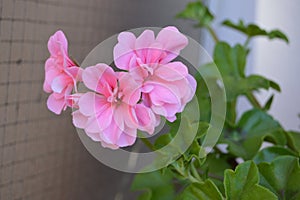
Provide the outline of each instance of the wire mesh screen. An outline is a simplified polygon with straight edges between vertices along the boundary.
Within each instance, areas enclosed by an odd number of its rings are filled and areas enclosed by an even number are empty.
[[[42,85],[44,77],[44,62],[49,55],[47,51],[47,41],[50,35],[62,28],[68,37],[70,54],[80,62],[91,49],[107,37],[122,30],[140,26],[163,26],[173,22],[173,17],[177,11],[183,8],[186,1],[179,1],[167,0],[162,3],[160,1],[128,0],[124,1],[112,0],[0,0],[0,196],[0,200],[13,199],[43,200],[52,199],[114,199],[115,193],[119,190],[117,185],[122,174],[104,166],[90,156],[78,139],[77,134],[71,122],[70,112],[65,113],[58,117],[48,111],[45,104],[47,96],[42,90]],[[177,9],[170,9],[170,5]],[[196,32],[190,32],[193,36]]]

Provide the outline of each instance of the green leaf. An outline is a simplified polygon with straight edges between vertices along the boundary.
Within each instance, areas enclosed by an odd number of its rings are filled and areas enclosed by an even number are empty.
[[[255,75],[251,75],[251,76],[244,78],[238,79],[233,77],[227,76],[226,75],[223,79],[225,86],[226,84],[227,91],[226,89],[227,100],[229,101],[233,101],[240,95],[245,95],[250,91],[255,91],[259,89],[269,89],[270,87],[270,81],[261,76]]]
[[[264,111],[268,111],[271,107],[274,97],[274,95],[272,95],[267,101],[264,106],[263,109]]]
[[[281,92],[281,88],[280,87],[276,82],[272,81],[270,81],[270,87],[279,92]]]
[[[280,156],[287,155],[296,156],[296,154],[292,151],[283,147],[279,146],[271,146],[273,147],[268,147],[263,149],[259,152],[256,155],[253,159],[256,164],[263,162],[270,162],[276,158]]]
[[[201,167],[201,171],[202,169],[204,173],[205,172],[206,177],[204,178],[208,178],[209,177],[216,185],[221,192],[225,194],[224,192],[224,188],[223,181],[224,171],[227,169],[231,169],[232,167],[229,163],[229,158],[230,158],[227,154],[223,154],[211,153],[212,154],[208,154],[208,155],[205,162],[204,163]]]
[[[300,134],[299,132],[295,132],[291,131],[290,132],[286,132],[287,136],[288,143],[287,141],[287,143],[289,147],[293,150],[298,153],[298,156],[300,156]]]
[[[284,40],[286,43],[289,43],[289,39],[288,38],[284,33],[279,30],[273,30],[269,32],[268,35],[269,39],[275,39],[275,38]]]
[[[265,186],[278,195],[279,198],[282,199],[296,200],[300,199],[300,172],[299,159],[295,157],[289,156],[283,156],[276,158],[273,162],[269,163],[260,163],[258,166],[261,177],[261,185]]]
[[[175,197],[175,190],[173,186],[172,180],[172,176],[170,172],[166,172],[163,174],[158,171],[153,172],[141,174],[137,174],[135,177],[131,186],[132,190],[137,191],[141,191],[139,190],[146,191],[139,198],[139,200],[173,200]]]
[[[213,20],[214,18],[214,17],[209,10],[202,2],[198,1],[196,2],[192,2],[188,3],[186,7],[182,12],[178,13],[176,17],[179,18],[185,19],[189,19],[193,20],[197,22],[197,24],[196,26],[200,27],[205,26],[209,26]]]
[[[222,75],[224,76],[228,76],[236,78],[240,78],[245,76],[244,72],[245,70],[247,52],[245,48],[244,48],[240,45],[239,44],[233,47],[232,47],[228,44],[224,42],[219,42],[216,46],[214,52],[214,60]]]
[[[279,86],[274,82],[263,77],[258,75],[253,75],[246,77],[244,72],[246,64],[247,50],[243,46],[239,45],[232,47],[228,44],[224,42],[221,42],[216,45],[214,53],[214,60],[216,64],[222,75],[226,91],[226,96],[228,101],[232,102],[236,101],[237,97],[241,95],[246,95],[247,93],[261,89],[266,89],[272,88],[276,90],[280,90]]]
[[[258,109],[252,109],[252,110],[245,112],[239,121],[236,128],[238,130],[234,134],[230,133],[225,134],[221,140],[229,145],[228,150],[237,157],[241,157],[246,160],[252,159],[259,150],[263,141],[268,141],[278,145],[282,146],[286,144],[286,137],[284,132],[280,124],[276,121],[269,115],[263,111]]]
[[[245,25],[243,21],[241,20],[236,24],[232,22],[229,20],[225,20],[222,24],[226,26],[241,32],[248,36],[249,38],[257,36],[266,36],[270,39],[280,39],[286,42],[287,43],[289,43],[289,41],[286,35],[280,31],[278,30],[273,30],[269,32],[261,28],[254,24],[251,24]]]
[[[235,171],[231,170],[226,170],[225,173],[225,177],[224,181],[226,198],[228,200],[250,200],[257,199],[270,200],[277,199],[276,194],[275,196],[272,192],[265,188],[259,185],[259,175],[258,170],[255,164],[251,161],[248,161],[239,165],[238,165]]]
[[[218,189],[212,181],[209,179],[202,183],[193,183],[191,184],[187,187],[184,190],[180,195],[178,199],[179,200],[222,200],[224,199],[222,195]]]

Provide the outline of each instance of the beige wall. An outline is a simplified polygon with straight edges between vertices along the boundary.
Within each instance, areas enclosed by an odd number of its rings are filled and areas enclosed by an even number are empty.
[[[122,30],[143,26],[164,26],[170,24],[175,24],[181,27],[184,32],[198,38],[198,33],[190,28],[190,24],[179,24],[182,22],[172,20],[175,13],[183,8],[187,1],[177,0],[152,1],[146,0],[0,0],[0,196],[0,200],[13,199],[43,200],[72,199],[103,199],[107,200],[114,199],[115,194],[122,189],[126,191],[129,185],[124,178],[124,174],[104,166],[93,158],[84,148],[80,142],[76,132],[71,123],[70,111],[58,117],[48,111],[45,105],[47,96],[42,90],[42,84],[44,76],[44,68],[43,64],[48,55],[46,43],[50,35],[58,29],[63,29],[69,40],[70,54],[80,62],[91,49],[107,37]],[[124,199],[130,199],[127,195]]]

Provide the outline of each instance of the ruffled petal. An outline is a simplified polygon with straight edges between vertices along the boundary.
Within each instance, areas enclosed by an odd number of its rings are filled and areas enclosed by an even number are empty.
[[[86,132],[87,136],[89,136],[93,141],[97,142],[101,142],[102,140],[99,132],[92,133],[88,132]]]
[[[188,71],[186,66],[183,63],[179,62],[173,62],[164,65],[160,65],[157,69],[156,68],[155,75],[167,81],[174,81],[183,79],[188,75]]]
[[[88,88],[106,96],[110,96],[111,92],[111,88],[117,87],[116,86],[117,82],[116,75],[112,68],[105,64],[98,64],[95,66],[88,67],[83,71],[82,78],[84,83]]]
[[[95,94],[96,93],[91,92],[87,92],[81,96],[78,103],[79,109],[81,113],[87,116],[95,116],[99,113],[103,112],[103,110],[107,108],[107,102],[105,98],[103,96]]]
[[[127,133],[125,133],[121,134],[117,142],[117,145],[120,147],[125,147],[130,146],[134,144],[136,140],[136,136],[132,136],[135,135],[136,135],[136,129],[132,129],[131,131],[130,129],[130,134],[128,134],[129,132],[128,130]]]
[[[139,126],[138,129],[148,132],[149,134],[153,134],[154,132],[155,127],[157,123],[156,120],[157,120],[155,115],[150,108],[149,108],[142,104],[137,104],[134,108],[134,114],[136,119]]]
[[[48,58],[45,63],[45,72],[46,72],[50,70],[57,69],[55,68],[56,66],[55,59],[53,58]]]
[[[113,53],[114,57],[114,61],[116,65],[119,69],[127,70],[131,68],[130,67],[136,64],[134,53],[136,37],[132,33],[128,32],[123,32],[119,34],[118,38],[118,42],[116,46],[114,48]]]
[[[180,51],[181,50],[188,45],[188,41],[187,37],[180,33],[176,27],[169,26],[162,29],[158,34],[156,38],[156,42],[162,44],[163,48],[167,53],[166,57],[161,61],[161,63],[165,63],[169,62],[178,56]]]
[[[122,101],[127,104],[130,105],[134,105],[140,100],[141,96],[141,83],[136,82],[134,78],[131,74],[127,73],[121,73],[119,76],[119,90],[121,91]]]
[[[120,135],[122,134],[122,130],[119,127],[114,121],[113,119],[112,122],[106,129],[102,131],[101,136],[101,137],[103,140],[105,142],[109,144],[116,144],[119,139]]]
[[[72,120],[75,127],[79,128],[84,129],[88,120],[88,117],[84,115],[78,110],[76,112],[75,110],[72,114]]]
[[[119,129],[123,130],[124,132],[127,127],[133,128],[137,128],[138,126],[138,125],[133,115],[133,111],[131,106],[127,106],[129,105],[123,103],[123,104],[120,105],[116,107],[113,114],[113,118],[115,122]]]
[[[153,44],[155,41],[155,36],[153,31],[149,30],[145,30],[136,40],[135,47],[135,53],[136,53],[138,58],[140,58],[141,62],[146,63],[147,63],[147,58],[152,55],[149,55],[148,53],[150,49],[149,49],[152,43]]]
[[[48,49],[51,55],[54,56],[60,56],[62,54],[61,50],[62,48],[64,52],[67,52],[68,50],[68,42],[64,34],[61,30],[60,30],[55,33],[55,34],[51,36],[48,42]]]
[[[51,88],[54,92],[59,93],[61,93],[66,87],[70,82],[70,78],[68,77],[64,74],[63,74],[61,75],[60,75],[54,78],[51,84]]]
[[[63,109],[65,105],[65,101],[64,98],[56,99],[54,95],[55,94],[52,94],[48,97],[47,104],[48,109],[58,115],[62,113],[61,112]]]

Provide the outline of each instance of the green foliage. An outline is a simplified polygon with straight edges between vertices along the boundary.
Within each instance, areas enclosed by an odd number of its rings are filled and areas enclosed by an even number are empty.
[[[247,51],[243,46],[238,44],[232,47],[228,44],[224,42],[220,42],[215,46],[214,56],[214,60],[222,76],[226,91],[227,99],[230,102],[235,101],[238,96],[247,94],[247,93],[261,89],[267,89],[272,88],[280,91],[279,86],[275,83],[261,76],[257,75],[253,75],[246,77],[245,73],[246,59],[247,55]]]
[[[241,157],[246,160],[251,159],[254,157],[260,148],[264,140],[273,142],[275,144],[282,145],[286,145],[286,137],[284,133],[280,124],[264,111],[257,109],[255,109],[245,112],[239,121],[236,126],[236,131],[234,132],[225,134],[223,139],[222,137],[222,142],[229,144],[228,151],[238,157]]]
[[[235,24],[229,20],[225,20],[222,24],[233,29],[243,33],[246,34],[249,38],[257,36],[265,36],[269,38],[270,39],[280,39],[288,43],[289,41],[286,35],[280,31],[278,30],[273,30],[269,32],[265,30],[254,24],[251,24],[245,25],[243,21],[241,20],[236,24]]]
[[[175,197],[175,191],[174,187],[172,183],[172,175],[168,172],[167,172],[163,174],[158,171],[153,172],[141,174],[137,174],[132,184],[131,188],[136,191],[141,190],[145,190],[146,192],[142,194],[139,198],[139,200],[173,200]]]
[[[268,163],[264,162],[259,164],[258,166],[261,176],[261,184],[266,187],[275,193],[281,199],[297,200],[300,199],[300,172],[299,159],[295,157],[291,156],[281,156]]]
[[[271,95],[265,102],[259,102],[253,93],[262,90],[271,90],[275,92],[281,92],[280,85],[260,75],[246,75],[245,70],[247,63],[247,57],[251,51],[248,46],[250,39],[260,36],[264,36],[270,39],[279,39],[288,43],[288,37],[279,30],[267,31],[254,24],[245,25],[243,21],[235,24],[228,20],[224,21],[223,25],[246,35],[247,39],[244,43],[231,46],[223,41],[219,41],[211,26],[214,17],[206,6],[200,1],[187,3],[186,8],[176,16],[180,18],[196,21],[196,27],[206,28],[212,36],[216,43],[213,55],[214,61],[201,66],[201,73],[196,73],[197,86],[196,95],[201,113],[201,119],[191,121],[191,117],[183,113],[178,114],[176,122],[168,123],[170,129],[169,133],[160,136],[153,145],[153,149],[164,155],[161,159],[171,160],[176,157],[176,161],[159,171],[146,174],[137,174],[132,186],[133,190],[144,190],[139,199],[156,200],[164,199],[193,200],[219,200],[286,199],[296,200],[300,199],[300,168],[299,164],[300,148],[300,133],[286,130],[268,112],[272,105],[275,95]],[[224,86],[226,91],[227,108],[226,119],[221,137],[219,139],[218,144],[226,145],[226,150],[222,150],[219,146],[215,146],[207,156],[201,145],[208,130],[213,126],[209,124],[211,113],[211,101],[208,86],[211,82],[217,85],[213,90]],[[253,107],[244,112],[238,120],[236,107],[238,98],[242,96],[246,97]],[[223,81],[219,85],[215,83],[219,80],[214,70],[216,65],[221,74]],[[180,148],[188,141],[192,141],[188,149]],[[264,142],[268,142],[268,147],[262,148]],[[177,143],[172,142],[179,135]],[[193,110],[189,110],[188,114],[193,115]],[[237,162],[238,158],[242,159],[241,164]],[[194,130],[198,130],[195,134],[191,134]],[[174,155],[180,152],[179,157]]]
[[[286,132],[288,140],[288,146],[293,150],[296,152],[297,152],[298,156],[300,156],[300,133],[291,131],[290,132]]]
[[[235,199],[244,200],[260,199],[269,200],[275,200],[277,199],[275,195],[267,189],[258,184],[259,182],[259,175],[258,170],[255,164],[251,161],[247,161],[247,162],[241,164],[237,167],[235,171],[231,170],[226,170],[225,173],[225,177],[224,182],[225,186],[226,198],[228,200],[237,200]]]
[[[193,183],[191,184],[187,187],[184,190],[180,195],[178,199],[179,200],[222,200],[224,199],[222,195],[218,189],[212,181],[208,180],[204,181],[206,182],[200,183]]]
[[[197,22],[196,26],[200,27],[205,26],[209,26],[213,20],[214,18],[214,17],[206,6],[200,1],[195,1],[197,2],[192,2],[187,4],[186,9],[181,12],[177,14],[177,16],[178,18],[187,19],[193,20]]]
[[[281,146],[272,146],[263,149],[259,152],[257,153],[253,159],[256,164],[263,162],[269,162],[273,161],[277,157],[285,155],[296,156],[296,153],[291,150],[288,149]]]

